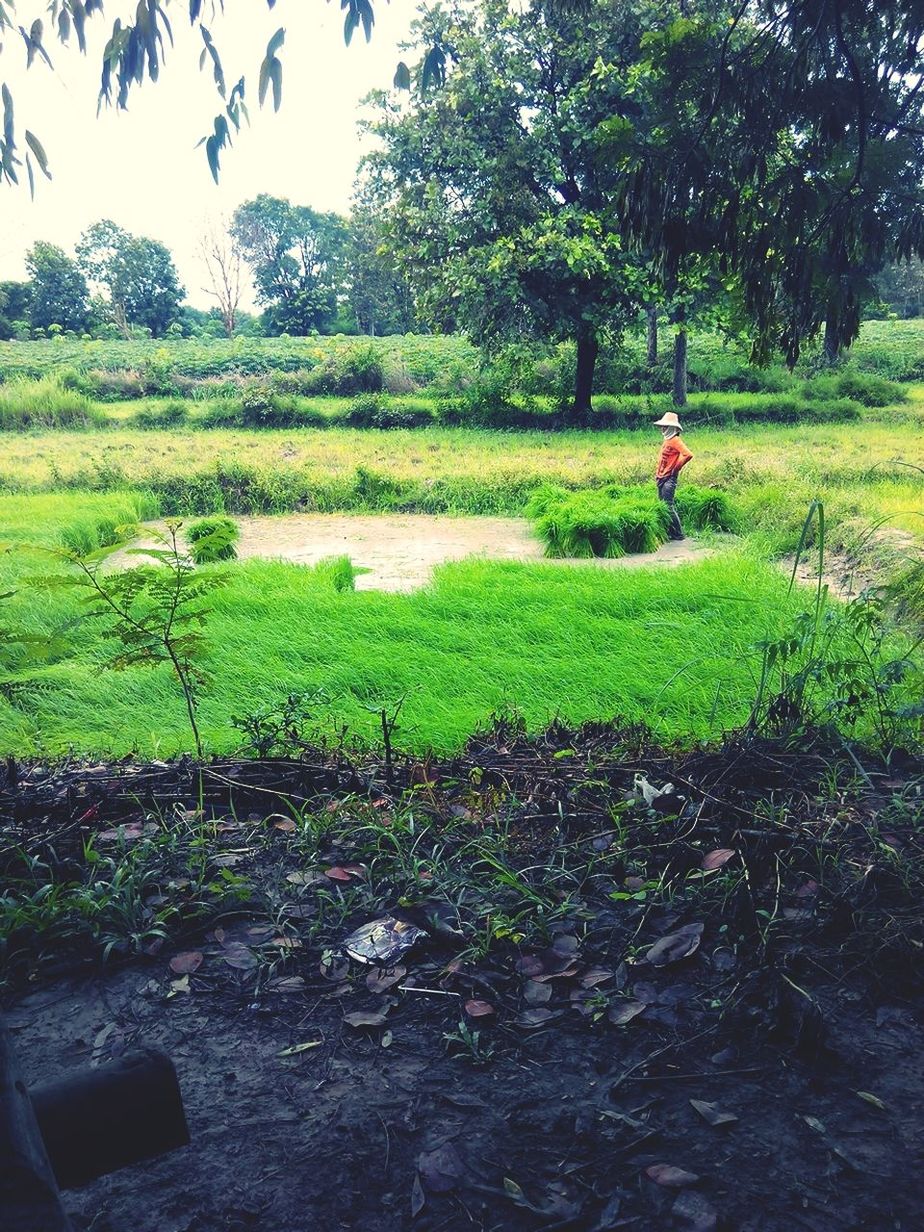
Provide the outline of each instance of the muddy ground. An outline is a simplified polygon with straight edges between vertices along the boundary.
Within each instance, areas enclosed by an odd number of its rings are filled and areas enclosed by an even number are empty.
[[[40,1082],[143,1043],[165,1049],[177,1064],[192,1145],[65,1195],[77,1228],[105,1232],[303,1232],[317,1228],[388,1230],[673,1229],[836,1232],[919,1229],[924,1198],[924,1076],[920,885],[923,796],[920,764],[863,765],[865,780],[824,746],[787,747],[740,734],[719,750],[653,750],[638,733],[553,730],[535,741],[502,727],[447,764],[399,761],[390,784],[383,769],[326,756],[312,764],[230,763],[196,766],[15,768],[0,798],[7,896],[26,893],[13,847],[74,882],[87,837],[117,857],[196,813],[211,821],[209,860],[242,880],[241,896],[177,918],[164,938],[115,945],[103,966],[99,939],[72,930],[7,936],[5,1010],[28,1082]],[[422,929],[400,968],[365,966],[344,956],[342,940],[359,925],[390,912]],[[152,905],[185,891],[166,866],[145,890]],[[675,801],[650,793],[671,778]]]
[[[242,535],[236,546],[239,559],[270,558],[310,565],[330,556],[347,555],[358,569],[366,570],[357,577],[356,588],[406,592],[428,584],[437,565],[471,556],[500,560],[547,561],[542,543],[530,532],[529,522],[519,518],[455,517],[425,515],[375,515],[301,514],[296,515],[236,517]],[[586,564],[607,568],[675,565],[711,554],[711,549],[693,540],[664,544],[653,554],[631,554],[615,559],[598,558],[588,561],[552,561],[561,564]],[[109,558],[112,565],[136,564],[139,558],[120,551]],[[133,547],[155,546],[143,535]]]

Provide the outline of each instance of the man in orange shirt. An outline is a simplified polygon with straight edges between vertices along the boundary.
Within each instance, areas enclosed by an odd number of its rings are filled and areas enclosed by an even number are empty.
[[[693,455],[681,439],[682,428],[676,412],[667,412],[654,424],[661,428],[664,441],[660,453],[655,476],[657,485],[659,498],[667,504],[670,514],[669,539],[679,541],[685,538],[674,500],[678,477],[683,467],[692,459]]]

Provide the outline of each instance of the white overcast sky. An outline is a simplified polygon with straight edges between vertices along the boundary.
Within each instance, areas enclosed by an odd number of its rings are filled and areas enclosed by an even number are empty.
[[[24,278],[24,254],[36,239],[49,240],[71,253],[81,232],[96,219],[109,218],[129,231],[160,240],[172,250],[189,302],[204,308],[214,303],[202,289],[206,280],[196,253],[198,240],[211,221],[231,214],[237,205],[263,191],[323,210],[347,212],[357,163],[365,147],[358,134],[359,102],[370,89],[389,87],[416,9],[416,0],[375,0],[376,25],[369,45],[359,31],[345,48],[338,0],[279,0],[271,11],[264,0],[225,0],[225,12],[205,21],[221,54],[228,88],[246,73],[250,121],[223,156],[220,185],[213,184],[199,140],[220,108],[209,68],[198,71],[201,35],[189,27],[185,0],[167,6],[175,38],[159,81],[132,90],[127,111],[96,109],[102,48],[117,16],[133,12],[135,5],[115,0],[88,23],[88,53],[84,58],[73,45],[63,48],[45,36],[55,69],[38,62],[25,71],[25,47],[18,35],[6,37],[0,57],[0,77],[13,91],[20,142],[27,127],[44,143],[54,180],[38,176],[34,201],[27,188],[0,187],[0,280]],[[284,26],[282,107],[275,115],[269,102],[261,111],[256,100],[257,72],[269,38]],[[26,28],[46,10],[38,0],[18,0],[17,17]]]

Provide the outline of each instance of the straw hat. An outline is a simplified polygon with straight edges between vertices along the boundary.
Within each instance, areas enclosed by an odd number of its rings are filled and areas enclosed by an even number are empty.
[[[655,421],[654,426],[666,426],[675,428],[682,431],[682,428],[677,413],[670,411],[665,413],[659,420]]]

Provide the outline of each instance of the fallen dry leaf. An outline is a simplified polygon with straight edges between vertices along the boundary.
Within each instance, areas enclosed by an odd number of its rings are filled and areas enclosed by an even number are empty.
[[[279,820],[273,822],[273,828],[282,832],[294,832],[296,829],[296,823],[293,819],[284,817]]]
[[[494,1015],[496,1011],[493,1005],[485,1001],[476,999],[469,999],[464,1004],[465,1013],[472,1017],[482,1017]]]
[[[608,1014],[609,1021],[614,1025],[620,1026],[626,1024],[647,1009],[647,1003],[639,1000],[627,1000],[623,999],[610,1006]]]
[[[586,970],[580,980],[581,987],[586,989],[595,987],[614,978],[614,971],[599,967],[593,967]]]
[[[887,1110],[886,1104],[877,1096],[869,1092],[857,1090],[856,1093],[859,1098],[879,1110],[883,1112]]]
[[[560,1012],[555,1012],[541,1006],[522,1011],[515,1020],[515,1024],[525,1029],[534,1029],[542,1026],[551,1020],[560,1016]]]
[[[702,1195],[694,1192],[687,1191],[678,1195],[671,1212],[684,1232],[712,1232],[717,1226],[718,1219],[716,1211]]]
[[[691,923],[663,937],[652,945],[645,956],[647,961],[653,966],[660,967],[679,961],[692,955],[699,947],[704,927],[703,923]]]
[[[733,856],[737,854],[735,849],[721,848],[710,852],[702,859],[701,868],[704,870],[715,870],[725,865]]]
[[[343,1022],[357,1029],[380,1027],[385,1024],[391,1006],[386,1006],[378,1011],[355,1011],[344,1015]]]
[[[352,879],[352,875],[346,868],[339,866],[333,866],[324,870],[326,877],[335,881],[348,882]]]
[[[319,965],[319,971],[323,978],[334,983],[339,983],[348,979],[350,966],[349,959],[337,955],[325,954]]]
[[[720,1111],[714,1103],[690,1098],[689,1102],[695,1111],[710,1125],[716,1127],[737,1122],[739,1118],[734,1114],[727,1112]]]
[[[178,975],[194,973],[202,964],[204,957],[200,951],[178,953],[169,960],[169,968]]]
[[[645,1171],[647,1176],[661,1186],[672,1188],[680,1188],[697,1183],[701,1179],[698,1175],[665,1163],[650,1165]]]
[[[375,993],[384,992],[405,978],[408,969],[403,966],[395,966],[386,968],[381,968],[370,971],[366,978],[366,985],[369,990]]]
[[[412,1218],[416,1218],[425,1205],[426,1200],[419,1176],[415,1172],[411,1193],[411,1212]]]
[[[230,941],[224,947],[221,956],[226,964],[238,970],[253,970],[258,964],[258,958],[249,947],[240,942]]]
[[[188,994],[190,990],[189,976],[185,975],[170,982],[170,990],[167,994],[167,999],[171,999],[177,995]]]
[[[546,1004],[551,998],[552,994],[552,988],[548,983],[544,983],[533,980],[527,980],[523,986],[523,997],[527,1004],[534,1006]]]
[[[293,993],[303,991],[305,987],[305,981],[303,976],[291,976],[277,977],[269,981],[265,986],[267,991],[279,993]]]
[[[417,1171],[426,1190],[433,1193],[442,1193],[449,1192],[456,1187],[464,1171],[464,1164],[452,1143],[447,1143],[431,1151],[421,1153],[417,1162]]]

